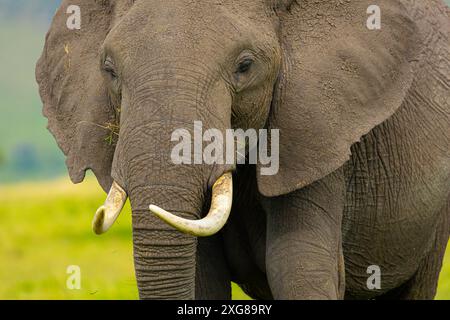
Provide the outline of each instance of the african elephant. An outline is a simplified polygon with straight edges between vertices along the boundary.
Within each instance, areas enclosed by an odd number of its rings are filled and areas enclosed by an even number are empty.
[[[90,168],[109,197],[94,217],[94,230],[99,234],[110,228],[127,198],[131,200],[135,270],[141,299],[230,299],[230,280],[238,283],[251,297],[263,299],[370,299],[374,298],[433,299],[448,237],[450,206],[450,30],[449,9],[439,0],[377,0],[381,15],[381,29],[367,28],[368,9],[375,1],[259,0],[220,1],[146,0],[66,0],[57,12],[46,40],[45,50],[37,65],[37,79],[49,127],[67,158],[66,163],[73,183],[80,183]],[[231,128],[280,129],[278,174],[261,175],[261,164],[176,164],[170,160],[171,134],[180,127],[192,132],[194,120],[222,132]],[[67,28],[69,4],[81,8],[81,29]],[[367,285],[371,265],[379,267],[381,284],[373,289]]]

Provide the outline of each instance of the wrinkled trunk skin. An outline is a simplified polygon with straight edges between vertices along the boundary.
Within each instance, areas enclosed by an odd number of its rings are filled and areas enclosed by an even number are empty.
[[[141,299],[195,299],[195,263],[197,241],[195,237],[183,234],[157,219],[149,210],[149,205],[153,204],[184,218],[191,219],[198,219],[204,216],[203,208],[205,196],[215,180],[228,170],[227,166],[207,165],[175,165],[171,158],[172,148],[179,142],[171,142],[171,135],[176,129],[185,128],[194,138],[194,121],[200,120],[206,128],[216,128],[224,130],[230,118],[229,113],[220,118],[220,113],[209,111],[215,116],[212,121],[198,112],[206,108],[221,107],[207,99],[213,97],[230,104],[225,90],[216,90],[201,84],[210,93],[201,99],[198,97],[200,84],[187,75],[180,74],[176,69],[166,66],[164,75],[152,75],[150,71],[142,67],[136,84],[131,86],[135,89],[123,99],[120,134],[113,163],[112,176],[128,193],[132,205],[134,254],[137,282]],[[221,110],[230,110],[229,106]]]
[[[202,178],[202,173],[195,167],[176,166],[171,164],[158,149],[162,150],[170,156],[170,149],[165,144],[170,141],[170,137],[161,133],[173,131],[163,127],[161,123],[149,122],[139,128],[128,133],[125,129],[124,138],[118,156],[121,169],[116,170],[116,179],[125,186],[130,198],[132,209],[134,255],[136,276],[141,299],[193,299],[195,295],[195,273],[196,237],[185,235],[162,222],[149,211],[149,204],[155,204],[177,215],[191,219],[198,219],[201,215],[201,210],[205,185]]]
[[[135,268],[139,291],[140,299],[195,299],[195,276],[196,238],[184,234],[170,227],[149,213],[147,203],[160,203],[179,216],[194,218],[183,213],[189,210],[176,210],[171,204],[171,197],[180,196],[175,188],[157,188],[157,190],[144,186],[132,192],[133,220],[133,235]]]

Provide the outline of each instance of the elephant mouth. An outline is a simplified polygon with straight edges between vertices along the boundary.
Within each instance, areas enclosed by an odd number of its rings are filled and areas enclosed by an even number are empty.
[[[215,183],[212,188],[212,197],[210,210],[206,216],[199,220],[190,220],[179,217],[154,205],[149,205],[149,210],[159,218],[176,229],[184,233],[199,237],[206,237],[214,235],[222,229],[228,220],[231,211],[233,194],[232,172],[227,172],[220,177]],[[97,210],[92,223],[94,233],[100,235],[108,231],[113,225],[119,216],[127,200],[128,196],[126,192],[117,182],[113,182],[112,186],[104,204]]]

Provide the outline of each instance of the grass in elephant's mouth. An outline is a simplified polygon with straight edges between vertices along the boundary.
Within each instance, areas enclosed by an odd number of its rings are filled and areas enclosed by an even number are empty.
[[[110,146],[112,145],[116,145],[117,143],[120,131],[120,121],[121,107],[114,107],[115,117],[115,121],[113,122],[107,122],[104,127],[107,131],[108,133],[106,137],[105,136],[105,140]]]
[[[91,220],[96,209],[104,200],[105,195],[93,178],[88,178],[86,183],[74,187],[67,178],[52,182],[9,186],[0,186],[0,299],[137,299],[138,295],[134,275],[132,253],[131,212],[128,204],[118,222],[110,232],[101,237],[95,236],[91,230]],[[66,284],[68,275],[66,272],[69,265],[81,266],[81,290],[68,290]],[[233,298],[245,300],[246,296],[233,284]]]
[[[109,145],[115,145],[117,142],[119,135],[120,129],[120,125],[113,123],[106,123],[105,125],[105,129],[108,130],[108,134],[105,140],[108,144]]]

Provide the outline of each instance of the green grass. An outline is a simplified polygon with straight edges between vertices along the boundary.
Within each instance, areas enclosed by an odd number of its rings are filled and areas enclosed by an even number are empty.
[[[104,200],[104,194],[92,178],[83,184],[75,186],[65,179],[53,182],[33,184],[24,184],[0,187],[0,299],[138,299],[133,267],[130,206],[128,205],[111,231],[101,237],[95,236],[91,230],[91,220],[96,209]],[[66,286],[67,277],[66,270],[69,265],[81,266],[81,290],[69,290]],[[243,299],[247,297],[234,285],[234,299]]]
[[[447,248],[447,251],[444,259],[443,266],[440,276],[438,290],[436,297],[437,300],[450,300],[450,244]]]
[[[23,184],[0,187],[0,299],[138,299],[133,267],[130,206],[128,204],[112,230],[99,238],[91,232],[91,220],[96,209],[104,200],[105,196],[92,177],[81,185],[75,186],[65,179],[52,182]],[[442,271],[436,299],[450,299],[450,250],[448,250]],[[67,277],[66,270],[69,265],[81,266],[81,290],[69,290],[66,286]],[[237,286],[233,284],[233,299],[249,299]]]

